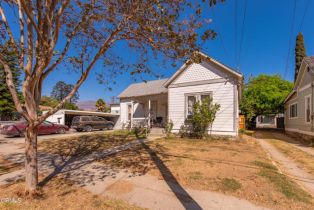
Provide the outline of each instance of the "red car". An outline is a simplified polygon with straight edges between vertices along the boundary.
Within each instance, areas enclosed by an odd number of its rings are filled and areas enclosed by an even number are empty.
[[[1,126],[1,134],[8,136],[23,136],[25,135],[25,131],[27,124],[26,120],[22,122],[19,122],[14,124],[10,124]],[[43,123],[39,125],[38,130],[38,134],[53,134],[58,133],[63,134],[70,129],[69,128],[69,127],[65,125],[56,124],[46,121],[43,122]]]

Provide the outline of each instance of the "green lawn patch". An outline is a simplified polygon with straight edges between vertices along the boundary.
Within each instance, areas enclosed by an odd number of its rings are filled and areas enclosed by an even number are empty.
[[[221,182],[223,192],[224,191],[235,191],[241,188],[242,186],[240,182],[232,178],[223,178]]]
[[[259,174],[260,175],[267,178],[268,180],[274,184],[276,188],[288,198],[291,199],[307,203],[311,203],[312,196],[305,191],[299,186],[294,182],[284,175],[279,173],[276,171],[268,169],[262,168]]]

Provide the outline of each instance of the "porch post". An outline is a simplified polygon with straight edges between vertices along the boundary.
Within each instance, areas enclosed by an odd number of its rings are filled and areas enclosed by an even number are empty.
[[[149,98],[148,103],[148,128],[150,128],[151,112],[151,101]]]
[[[133,127],[133,118],[134,106],[134,102],[135,101],[131,100],[131,115],[130,124],[131,122],[130,126],[131,130]]]

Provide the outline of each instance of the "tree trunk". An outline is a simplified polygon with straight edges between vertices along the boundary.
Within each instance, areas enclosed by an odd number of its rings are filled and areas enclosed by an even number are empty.
[[[30,193],[34,193],[36,191],[38,182],[38,175],[37,154],[37,139],[38,131],[37,127],[35,127],[29,124],[26,129],[25,142],[25,180],[27,189]]]

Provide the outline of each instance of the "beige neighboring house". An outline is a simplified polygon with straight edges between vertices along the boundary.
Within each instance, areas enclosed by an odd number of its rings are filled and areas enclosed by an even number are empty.
[[[292,91],[285,100],[285,131],[292,134],[299,134],[300,137],[304,137],[312,139],[314,138],[313,110],[314,78],[314,56],[304,58],[300,67],[299,71],[294,87]]]
[[[173,132],[178,133],[182,125],[192,124],[190,120],[193,111],[193,106],[196,102],[211,96],[214,103],[218,103],[221,107],[217,114],[211,130],[211,134],[222,135],[229,135],[234,136],[238,134],[239,106],[239,100],[241,96],[241,91],[243,83],[243,75],[208,56],[202,53],[198,53],[200,59],[197,63],[189,60],[182,66],[168,79],[164,79],[132,84],[128,87],[119,95],[120,101],[120,116],[118,125],[122,128],[127,125],[132,126],[135,124],[146,122],[153,127],[162,127],[166,122],[171,120],[174,124],[173,128]]]

